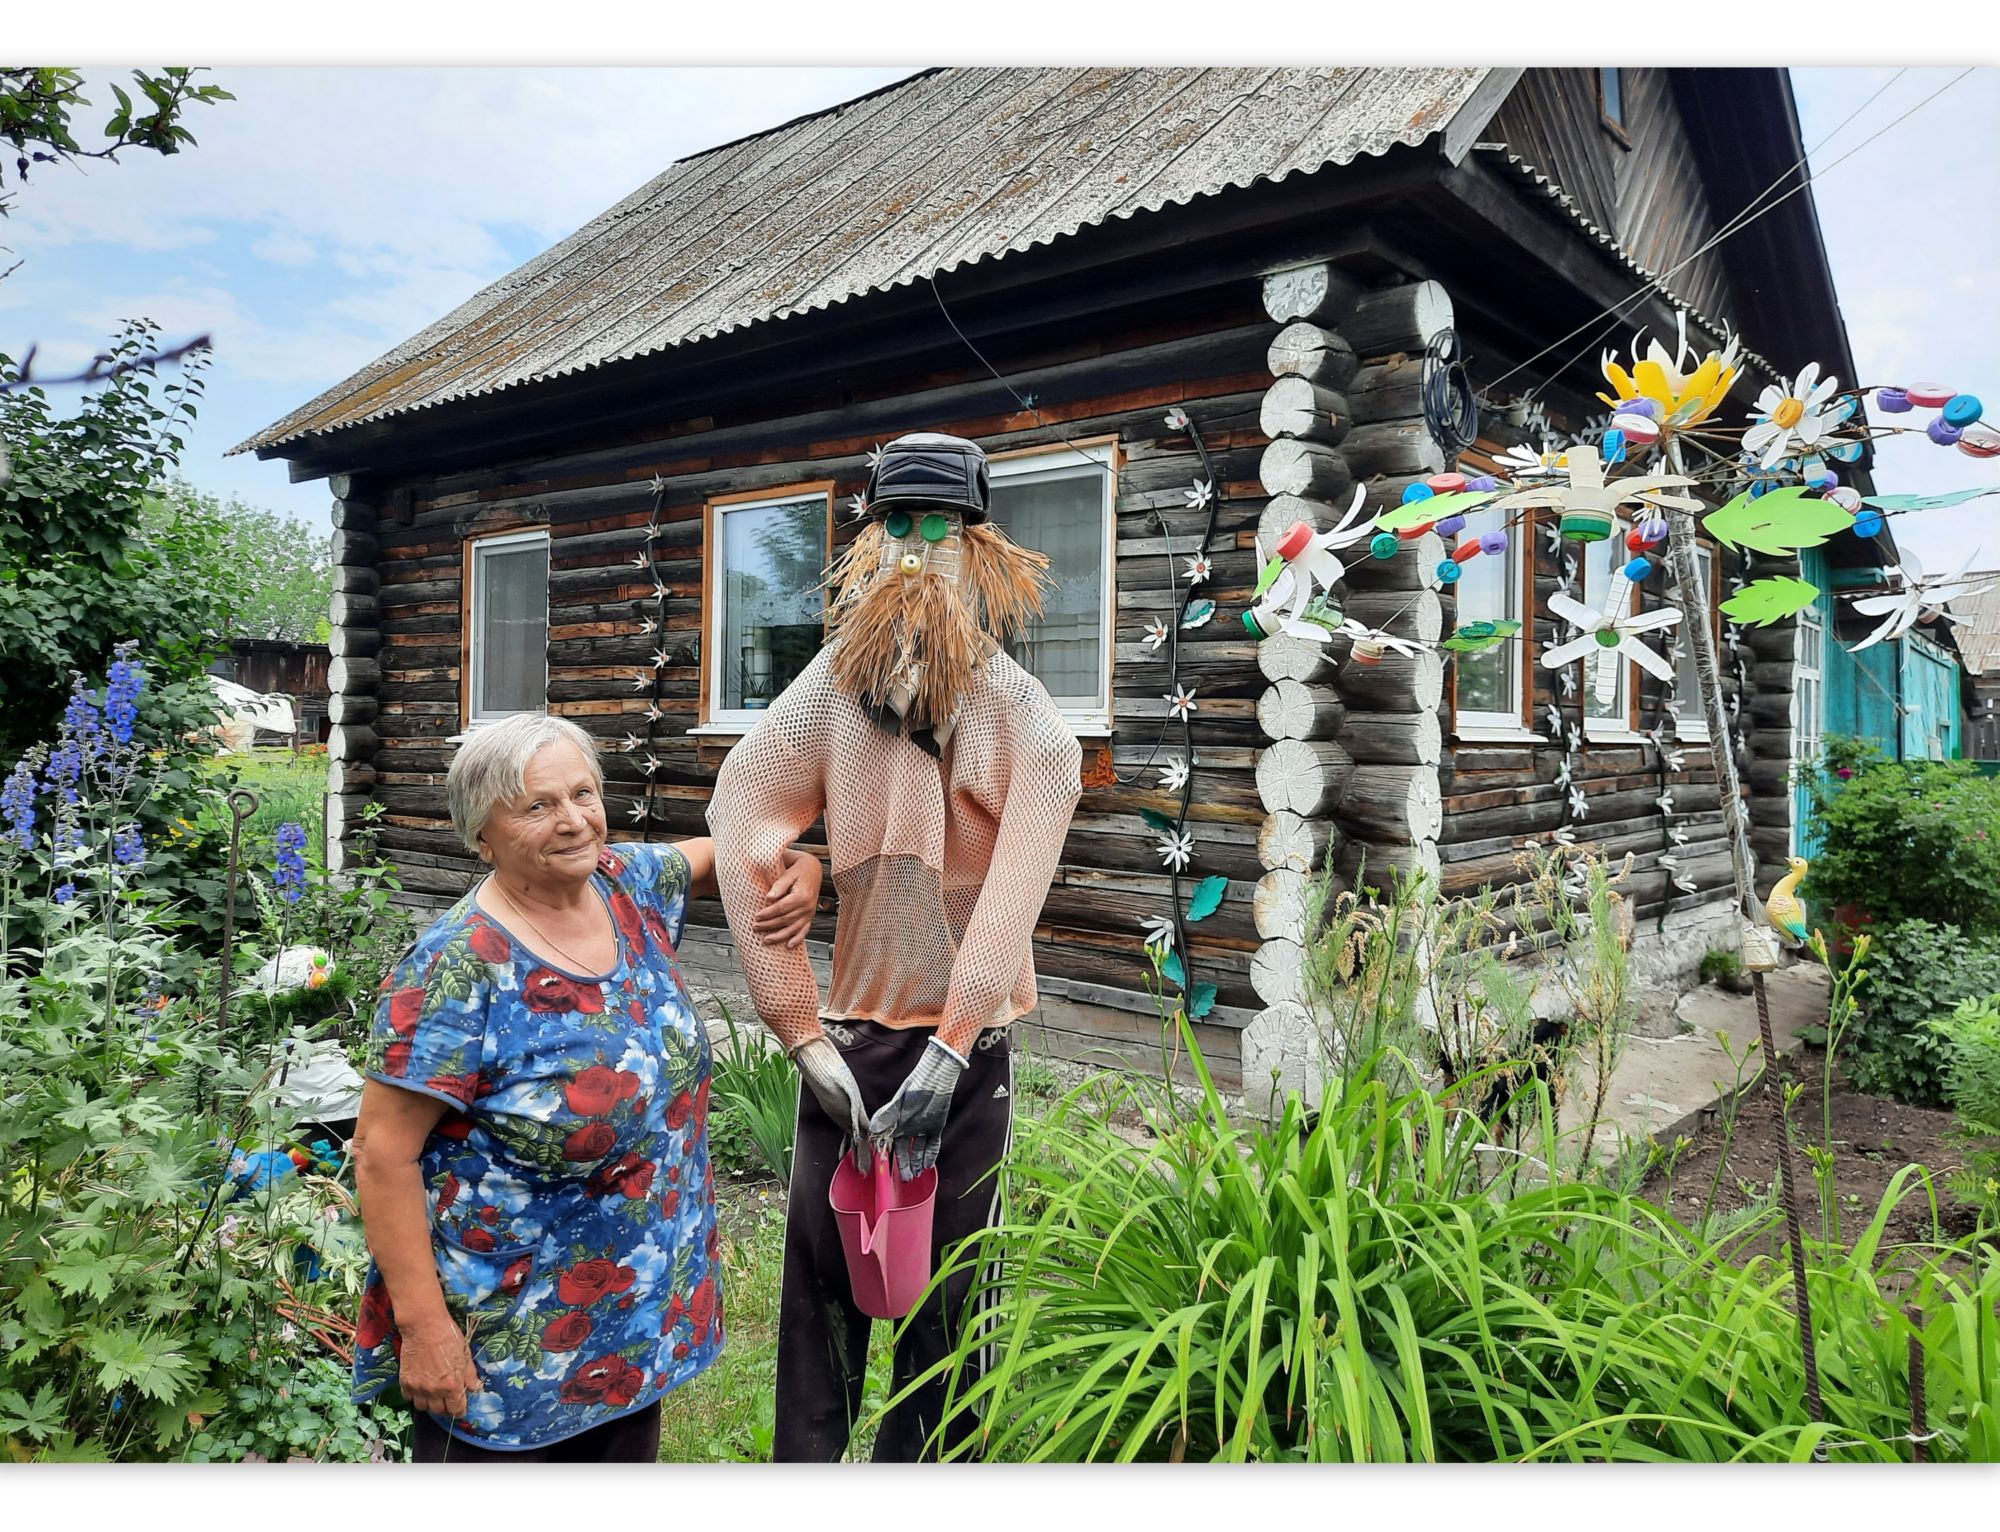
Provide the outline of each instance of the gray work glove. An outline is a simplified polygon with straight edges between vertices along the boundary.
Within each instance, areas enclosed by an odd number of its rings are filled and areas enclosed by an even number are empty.
[[[823,1035],[804,1043],[791,1055],[804,1083],[813,1093],[829,1117],[837,1124],[845,1124],[860,1170],[866,1175],[872,1164],[866,1111],[857,1083],[844,1059],[832,1041]]]
[[[918,1063],[891,1100],[870,1119],[868,1127],[879,1149],[892,1154],[900,1179],[910,1181],[937,1162],[942,1135],[955,1085],[968,1062],[933,1036]]]

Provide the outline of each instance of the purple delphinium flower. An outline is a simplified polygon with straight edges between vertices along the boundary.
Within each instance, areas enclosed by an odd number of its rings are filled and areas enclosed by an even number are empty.
[[[34,843],[36,785],[34,763],[23,757],[0,789],[0,816],[4,816],[6,824],[5,834],[7,841],[23,852],[32,850]]]
[[[302,852],[307,840],[303,826],[294,822],[287,822],[279,827],[277,834],[277,854],[273,880],[281,899],[288,903],[295,903],[304,895],[306,882],[306,868]]]
[[[120,745],[130,745],[138,714],[137,702],[144,686],[144,669],[131,658],[137,647],[135,640],[117,645],[114,661],[109,670],[104,715],[111,736]]]

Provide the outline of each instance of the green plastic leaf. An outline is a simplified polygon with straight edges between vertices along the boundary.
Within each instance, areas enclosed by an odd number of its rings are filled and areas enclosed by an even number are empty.
[[[1829,537],[1852,527],[1854,516],[1831,501],[1808,493],[1803,487],[1792,486],[1754,497],[1748,489],[1703,519],[1705,528],[1727,547],[1779,555],[1821,545]]]
[[[1462,515],[1498,496],[1498,490],[1437,495],[1398,506],[1376,518],[1375,526],[1378,530],[1396,532],[1455,515]]]
[[[1811,606],[1820,593],[1817,587],[1802,579],[1785,576],[1758,579],[1721,604],[1719,609],[1737,621],[1762,626],[1782,620]]]
[[[1170,949],[1160,964],[1160,971],[1162,975],[1177,985],[1185,987],[1186,977],[1181,958],[1178,952]]]
[[[1149,808],[1141,808],[1140,813],[1143,820],[1151,828],[1163,834],[1179,834],[1178,822],[1174,818]]]
[[[1216,984],[1197,984],[1187,998],[1187,1015],[1192,1020],[1198,1020],[1206,1016],[1214,1007],[1218,993]]]
[[[1935,495],[1872,495],[1862,496],[1864,503],[1885,511],[1909,511],[1946,508],[2000,492],[2000,485]]]
[[[1213,914],[1220,904],[1227,887],[1227,878],[1220,875],[1213,875],[1203,879],[1192,894],[1187,911],[1187,919],[1191,922],[1198,922]]]
[[[1510,640],[1521,630],[1521,622],[1513,620],[1471,622],[1458,628],[1450,638],[1443,641],[1440,647],[1458,653],[1475,655],[1487,652]]]

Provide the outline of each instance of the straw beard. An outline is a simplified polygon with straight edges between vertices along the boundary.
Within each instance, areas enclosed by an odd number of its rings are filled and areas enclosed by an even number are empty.
[[[1045,554],[1020,547],[991,525],[963,525],[953,517],[954,535],[927,546],[916,534],[890,539],[881,521],[871,521],[835,563],[826,582],[834,597],[829,615],[830,633],[838,640],[832,662],[835,682],[872,710],[891,708],[915,727],[934,728],[950,720],[975,669],[1030,618],[1041,616],[1049,561]],[[906,550],[923,553],[926,568],[918,575],[903,575],[896,565]]]

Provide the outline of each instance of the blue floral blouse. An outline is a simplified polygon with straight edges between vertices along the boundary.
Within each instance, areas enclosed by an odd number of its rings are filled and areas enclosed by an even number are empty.
[[[451,1315],[470,1330],[473,1361],[484,1383],[459,1420],[436,1419],[461,1439],[498,1451],[540,1448],[649,1405],[714,1362],[724,1343],[715,1208],[706,1135],[711,1053],[675,962],[691,876],[686,856],[670,845],[628,844],[606,849],[593,879],[618,929],[617,968],[602,979],[569,973],[530,951],[477,907],[470,893],[435,922],[385,979],[366,1059],[368,1077],[444,1100],[456,1109],[440,1121],[421,1154],[439,1276]],[[397,1379],[401,1340],[380,1271],[371,1266],[359,1313],[354,1394],[365,1401]]]

